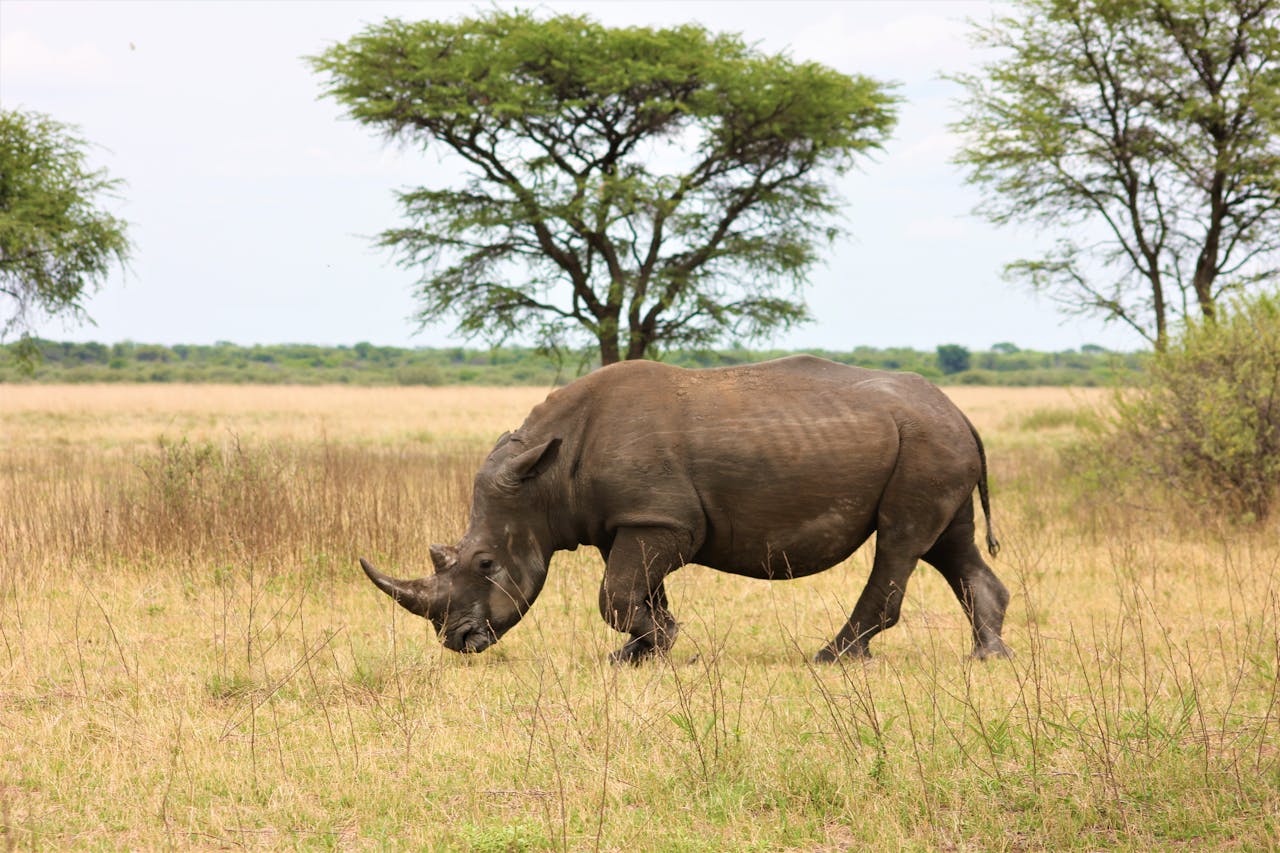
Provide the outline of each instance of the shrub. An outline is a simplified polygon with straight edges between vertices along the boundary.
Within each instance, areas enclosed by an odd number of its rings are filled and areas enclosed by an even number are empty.
[[[954,374],[947,377],[949,381],[962,385],[992,385],[996,384],[995,377],[992,371],[988,370],[970,370]]]
[[[936,350],[938,367],[946,375],[963,372],[970,368],[971,356],[969,350],[962,346],[954,344],[938,345]]]
[[[1132,392],[1118,396],[1114,418],[1101,436],[1121,470],[1137,474],[1144,483],[1159,482],[1201,506],[1214,507],[1244,521],[1263,521],[1272,509],[1280,483],[1280,294],[1264,295],[1234,302],[1217,321],[1193,322],[1151,362],[1145,381]]]
[[[398,384],[404,386],[437,386],[445,384],[444,372],[438,367],[430,364],[410,363],[396,369],[395,376]]]

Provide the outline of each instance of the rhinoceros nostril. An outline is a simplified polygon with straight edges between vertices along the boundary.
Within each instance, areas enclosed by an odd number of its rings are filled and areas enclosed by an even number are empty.
[[[462,639],[462,646],[460,650],[465,653],[477,653],[483,651],[493,644],[494,638],[491,632],[487,628],[479,627],[469,630]]]

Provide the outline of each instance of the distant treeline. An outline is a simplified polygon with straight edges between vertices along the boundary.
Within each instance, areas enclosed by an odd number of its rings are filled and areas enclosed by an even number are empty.
[[[532,348],[403,348],[360,343],[350,346],[291,344],[244,346],[223,342],[210,345],[162,345],[127,342],[112,344],[37,341],[42,357],[31,371],[23,371],[11,346],[0,346],[0,382],[96,383],[129,382],[399,385],[561,385],[597,366],[598,362],[573,352],[554,357]],[[877,349],[863,346],[844,353],[813,349],[796,351],[731,349],[712,351],[670,351],[661,360],[686,367],[709,367],[748,363],[806,351],[839,362],[874,368],[912,371],[944,384],[1013,385],[1100,385],[1121,382],[1142,368],[1147,354],[1113,352],[1088,344],[1079,351],[1039,352],[1000,342],[988,350],[972,352],[958,345],[945,345],[932,352],[903,348]]]

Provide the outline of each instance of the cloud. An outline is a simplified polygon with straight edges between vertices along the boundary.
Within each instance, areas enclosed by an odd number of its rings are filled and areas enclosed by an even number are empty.
[[[959,150],[964,138],[958,135],[945,130],[923,135],[917,135],[904,138],[903,144],[892,152],[895,165],[917,169],[922,167],[939,168],[950,168],[950,160]]]
[[[954,69],[969,64],[973,54],[967,38],[968,26],[965,18],[982,18],[990,6],[986,3],[921,3],[908,15],[885,17],[897,8],[856,4],[838,6],[835,11],[812,23],[794,36],[792,44],[796,55],[819,60],[845,70],[854,70],[876,76],[918,80],[935,76],[940,68]]]
[[[30,31],[20,29],[0,35],[0,78],[12,80],[34,79],[41,82],[68,83],[83,85],[100,84],[111,69],[111,59],[94,45],[82,43],[63,47],[52,47]]]
[[[912,219],[907,224],[905,231],[907,237],[911,239],[932,240],[962,240],[972,235],[974,228],[971,220],[958,216],[927,216]]]

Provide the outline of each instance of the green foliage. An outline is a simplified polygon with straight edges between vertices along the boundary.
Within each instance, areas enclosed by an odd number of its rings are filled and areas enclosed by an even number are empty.
[[[954,76],[967,89],[967,116],[954,127],[968,138],[957,159],[985,194],[978,211],[995,223],[1028,222],[1049,227],[1060,239],[1043,257],[1013,262],[1006,272],[1053,297],[1067,312],[1098,315],[1130,326],[1159,349],[1165,345],[1170,324],[1187,312],[1211,318],[1224,294],[1274,276],[1278,266],[1267,258],[1280,247],[1280,0],[1020,0],[1012,13],[977,28],[975,42],[1000,54],[976,73]]]
[[[91,171],[86,166],[86,142],[76,135],[75,129],[39,113],[0,109],[0,305],[6,305],[0,317],[0,341],[15,331],[21,337],[16,352],[22,364],[29,365],[38,352],[28,334],[38,317],[67,316],[81,321],[87,319],[82,303],[86,293],[96,289],[115,265],[124,263],[130,250],[123,222],[100,208],[100,199],[117,189],[119,182],[108,178],[103,170]]]
[[[41,363],[28,373],[18,364],[14,346],[0,346],[0,382],[184,382],[288,384],[552,386],[565,383],[601,364],[589,355],[557,361],[534,348],[504,347],[482,350],[458,348],[408,349],[359,343],[353,347],[326,347],[302,344],[239,346],[224,342],[213,345],[178,344],[171,347],[122,341],[109,347],[99,343],[61,343],[32,338]],[[1112,353],[1095,346],[1090,351],[1049,353],[1015,348],[972,353],[976,368],[944,376],[935,353],[911,349],[859,347],[846,352],[812,349],[802,351],[842,363],[877,369],[913,371],[941,383],[993,385],[1102,385],[1124,383],[1143,368],[1147,355],[1139,353]],[[725,366],[756,362],[793,354],[787,350],[676,350],[661,353],[664,362],[692,368]]]
[[[830,179],[852,166],[855,156],[880,146],[894,124],[893,100],[885,85],[865,77],[844,75],[819,64],[759,53],[735,35],[715,35],[698,26],[609,29],[584,16],[560,15],[541,20],[531,13],[496,10],[456,22],[387,20],[310,60],[327,78],[327,91],[357,120],[396,140],[453,152],[468,169],[460,186],[412,189],[399,195],[407,226],[382,233],[381,244],[397,251],[404,266],[420,270],[421,322],[454,316],[462,333],[493,342],[533,331],[551,347],[591,340],[604,362],[652,356],[658,347],[707,346],[719,338],[756,339],[807,319],[806,307],[795,297],[823,242],[838,233],[831,221],[838,204]]]
[[[936,347],[938,365],[942,372],[947,375],[954,374],[969,370],[971,362],[971,355],[968,349],[962,346],[953,344],[945,344]]]
[[[1070,429],[1086,432],[1096,432],[1101,425],[1096,413],[1086,408],[1072,407],[1048,407],[1033,410],[1020,418],[1019,425],[1022,430],[1032,432],[1051,430]]]
[[[523,851],[552,849],[556,847],[537,824],[529,822],[468,826],[463,828],[461,834],[466,843],[466,848],[477,853],[521,853]]]
[[[1264,295],[1234,303],[1218,321],[1192,322],[1177,340],[1152,360],[1145,380],[1135,392],[1118,396],[1116,417],[1100,437],[1108,463],[1119,462],[1118,472],[1137,475],[1144,490],[1154,485],[1166,487],[1195,504],[1216,508],[1235,520],[1263,521],[1273,508],[1280,483],[1280,295]]]
[[[397,382],[401,385],[412,386],[437,386],[445,384],[445,373],[438,366],[427,364],[410,364],[397,369],[395,374]]]

